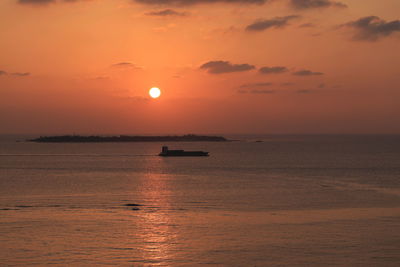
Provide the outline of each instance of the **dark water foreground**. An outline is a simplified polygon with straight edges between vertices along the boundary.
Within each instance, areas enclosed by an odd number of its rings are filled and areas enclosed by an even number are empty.
[[[77,266],[109,265],[132,266],[400,266],[400,138],[395,136],[268,136],[263,137],[247,137],[248,141],[264,139],[263,143],[248,142],[206,143],[177,143],[169,146],[191,150],[203,149],[211,152],[211,156],[204,158],[163,158],[155,156],[163,143],[46,144],[42,143],[16,143],[6,139],[0,143],[0,265],[38,265],[53,264]]]

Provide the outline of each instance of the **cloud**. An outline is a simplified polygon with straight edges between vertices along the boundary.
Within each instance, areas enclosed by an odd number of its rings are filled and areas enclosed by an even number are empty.
[[[336,7],[341,8],[345,8],[348,6],[344,4],[343,3],[329,0],[290,0],[290,4],[293,8],[298,9],[306,9],[321,8]]]
[[[132,63],[128,62],[119,62],[121,63],[117,63],[110,66],[116,68],[122,68],[137,69],[141,69],[141,68]]]
[[[308,94],[314,92],[311,90],[297,90],[296,93],[301,94]]]
[[[364,17],[354,21],[341,25],[352,29],[355,31],[353,38],[354,40],[367,41],[376,41],[381,38],[388,36],[396,32],[400,32],[400,20],[395,20],[388,22],[376,16],[367,16],[369,17]]]
[[[294,19],[299,18],[299,16],[293,15],[289,16],[281,17],[276,17],[272,19],[260,20],[258,20],[251,24],[246,27],[246,31],[262,31],[266,30],[270,28],[282,28],[286,26],[287,26],[289,21]]]
[[[203,69],[208,71],[208,73],[214,74],[218,74],[235,72],[239,72],[251,70],[255,68],[255,66],[247,64],[233,64],[228,61],[210,61],[200,66],[200,69]]]
[[[151,99],[145,97],[139,96],[131,96],[127,97],[123,97],[127,100],[137,102],[147,102]]]
[[[29,76],[30,76],[30,73],[28,72],[23,73],[19,72],[14,72],[16,73],[12,73],[9,75],[22,77]]]
[[[308,70],[299,70],[301,71],[294,72],[293,75],[300,76],[315,76],[324,75],[324,73],[319,72],[315,72]]]
[[[266,66],[259,69],[259,73],[264,74],[277,74],[287,72],[288,70],[287,68],[283,66],[279,66],[269,67]]]
[[[73,3],[81,1],[91,1],[89,0],[17,0],[19,4],[25,5],[42,6],[43,6],[54,3],[59,2]]]
[[[251,90],[250,93],[255,94],[271,94],[276,92],[273,90],[261,90],[253,89],[255,90]]]
[[[186,6],[200,4],[228,3],[229,4],[257,4],[261,5],[272,0],[131,0],[129,1],[136,2],[147,5],[153,5],[176,6]],[[17,0],[19,4],[42,6],[58,2],[72,2],[85,1],[83,0]]]
[[[145,14],[145,15],[150,16],[166,17],[169,16],[185,16],[188,14],[185,12],[179,12],[172,9],[163,9],[165,10],[154,11],[146,13]]]
[[[254,83],[244,84],[240,86],[240,88],[244,88],[259,87],[264,87],[273,85],[273,83],[268,82],[264,82],[262,83]]]
[[[316,25],[312,23],[306,23],[302,24],[298,27],[301,28],[311,28],[316,27]]]
[[[272,94],[276,92],[277,91],[271,90],[261,90],[256,89],[252,90],[238,90],[238,93],[241,94],[248,94],[246,93],[255,94]]]
[[[56,2],[54,1],[56,0],[18,0],[19,5],[20,4],[37,5],[46,5],[52,3]]]
[[[18,72],[10,73],[6,71],[2,70],[0,70],[0,76],[13,76],[24,77],[32,75],[28,72]]]
[[[111,78],[107,76],[98,76],[91,79],[94,80],[101,81],[108,80]]]
[[[132,0],[134,1],[142,4],[151,5],[162,5],[171,6],[169,5],[178,6],[185,6],[199,4],[203,4],[222,3],[243,4],[263,4],[271,0]]]

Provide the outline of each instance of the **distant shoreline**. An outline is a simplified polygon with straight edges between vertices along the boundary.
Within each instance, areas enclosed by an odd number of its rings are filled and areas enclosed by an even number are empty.
[[[187,135],[177,135],[155,136],[131,136],[127,135],[111,136],[106,136],[92,135],[88,136],[76,135],[49,136],[41,136],[37,138],[26,140],[29,142],[52,143],[88,143],[111,142],[224,142],[231,141],[221,136],[215,136],[199,135],[189,134]]]

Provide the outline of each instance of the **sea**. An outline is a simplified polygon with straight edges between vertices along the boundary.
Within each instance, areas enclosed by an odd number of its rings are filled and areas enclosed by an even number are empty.
[[[400,266],[400,135],[224,135],[233,142],[119,143],[40,143],[26,142],[27,136],[4,136],[0,137],[0,266],[265,266]],[[211,152],[209,157],[190,157],[166,158],[157,156],[164,144],[171,149],[200,150]]]

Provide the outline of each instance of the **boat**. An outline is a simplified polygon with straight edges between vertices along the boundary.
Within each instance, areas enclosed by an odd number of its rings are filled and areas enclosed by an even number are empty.
[[[192,151],[176,150],[172,150],[168,149],[168,146],[163,146],[162,149],[161,153],[159,153],[159,156],[168,157],[177,157],[196,156],[209,156],[209,152],[199,151]]]

